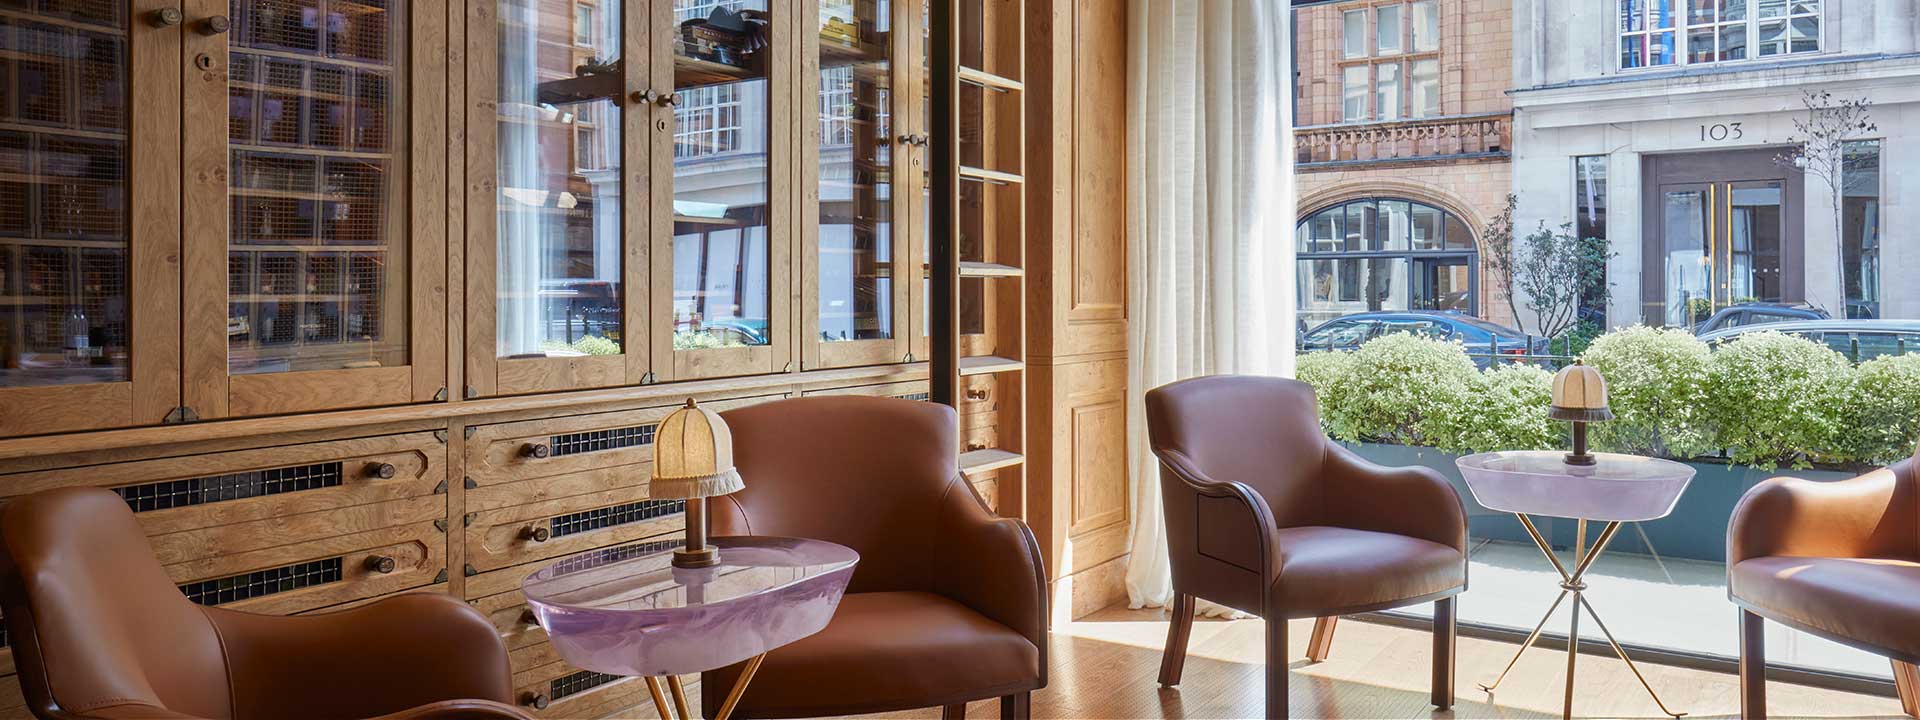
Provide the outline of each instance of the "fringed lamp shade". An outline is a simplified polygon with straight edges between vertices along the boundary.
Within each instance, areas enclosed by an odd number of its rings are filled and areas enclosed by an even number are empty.
[[[670,414],[656,429],[654,441],[655,461],[649,496],[658,499],[686,499],[686,546],[675,551],[673,565],[683,568],[712,567],[720,562],[717,550],[706,544],[705,498],[729,494],[744,489],[744,483],[734,464],[731,433],[723,419],[689,399],[686,406]]]
[[[1562,369],[1553,379],[1551,389],[1551,402],[1548,414],[1551,419],[1573,421],[1604,421],[1614,419],[1608,406],[1606,381],[1596,369],[1577,362]]]
[[[687,406],[672,413],[657,428],[654,441],[655,462],[650,494],[652,498],[669,499],[703,498],[734,493],[745,487],[734,465],[731,433],[721,416],[689,400]]]

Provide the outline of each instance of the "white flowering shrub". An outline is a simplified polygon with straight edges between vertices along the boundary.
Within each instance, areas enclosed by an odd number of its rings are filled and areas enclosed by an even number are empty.
[[[1712,423],[1718,443],[1725,448],[1732,463],[1770,469],[1782,464],[1806,468],[1815,460],[1843,460],[1844,454],[1833,452],[1844,445],[1849,417],[1848,407],[1854,396],[1854,371],[1846,357],[1812,341],[1771,331],[1744,334],[1712,351],[1707,366],[1705,416]]]
[[[1915,450],[1916,438],[1920,438],[1920,354],[1875,358],[1859,365],[1856,370],[1851,416],[1844,429],[1848,453],[1854,460],[1873,465],[1887,465],[1912,456]]]
[[[1469,405],[1462,414],[1465,420],[1464,434],[1459,445],[1477,452],[1504,450],[1542,450],[1566,447],[1566,425],[1549,419],[1546,413],[1550,404],[1553,373],[1534,365],[1499,365],[1483,371],[1477,379]]]
[[[1346,398],[1343,392],[1343,377],[1352,365],[1352,353],[1338,351],[1322,351],[1302,354],[1296,358],[1295,378],[1313,387],[1318,404],[1323,428],[1330,429],[1328,425],[1328,408],[1346,402]]]
[[[1609,405],[1616,419],[1589,425],[1590,440],[1596,449],[1634,454],[1684,458],[1717,449],[1710,438],[1706,401],[1710,348],[1684,329],[1659,329],[1638,325],[1604,334],[1588,347],[1581,360],[1599,371],[1608,383]]]
[[[1449,450],[1461,449],[1479,378],[1478,370],[1459,344],[1405,333],[1398,333],[1372,339],[1350,354],[1344,365],[1333,377],[1331,389],[1321,397],[1323,420],[1332,436],[1349,441],[1377,441],[1409,445],[1433,446]]]

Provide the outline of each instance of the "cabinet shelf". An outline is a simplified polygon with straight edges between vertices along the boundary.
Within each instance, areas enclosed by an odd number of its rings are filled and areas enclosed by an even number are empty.
[[[960,277],[975,278],[994,278],[1021,277],[1024,273],[1022,268],[1003,264],[969,261],[961,261],[958,272]]]
[[[1023,464],[1025,458],[1017,453],[994,448],[985,448],[961,453],[959,457],[959,468],[964,475],[979,474]]]
[[[958,362],[958,375],[965,376],[995,374],[1021,371],[1025,366],[1020,360],[997,356],[976,356],[960,358]]]

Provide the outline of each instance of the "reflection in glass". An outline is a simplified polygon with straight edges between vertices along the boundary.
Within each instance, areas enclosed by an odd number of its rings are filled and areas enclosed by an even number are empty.
[[[128,380],[127,90],[126,35],[128,24],[122,3],[36,2],[41,10],[10,13],[0,31],[0,64],[8,73],[6,96],[0,101],[0,214],[0,387],[111,382]]]
[[[771,16],[764,0],[673,0],[678,28],[674,44],[676,91],[674,162],[673,284],[672,307],[676,349],[770,345],[769,195],[770,191],[768,75]]]
[[[1420,258],[1415,260],[1414,284],[1411,301],[1413,309],[1470,313],[1472,308],[1471,284],[1472,274],[1468,256],[1452,256],[1440,258]]]
[[[1707,193],[1703,190],[1676,190],[1662,193],[1662,219],[1665,244],[1664,280],[1665,292],[1665,306],[1664,324],[1676,327],[1691,327],[1711,316],[1713,303],[1709,294],[1710,264],[1706,247],[1708,212]]]
[[[1299,315],[1309,327],[1333,318],[1361,312],[1408,309],[1408,258],[1333,258],[1300,260],[1298,265],[1300,296]]]
[[[892,191],[890,89],[890,4],[886,1],[825,0],[819,4],[820,85],[819,90],[819,324],[822,341],[883,339],[891,337],[893,324]]]
[[[1715,258],[1716,263],[1725,262],[1727,291],[1718,299],[1721,305],[1755,302],[1778,302],[1782,300],[1781,248],[1784,228],[1781,208],[1783,192],[1780,182],[1731,187],[1727,256],[1723,259]]]
[[[1849,142],[1845,147],[1843,172],[1842,281],[1846,299],[1846,318],[1880,318],[1880,247],[1881,243],[1880,142],[1875,140]]]
[[[227,332],[229,373],[244,374],[406,365],[407,361],[408,278],[403,185],[402,104],[395,90],[405,83],[404,0],[288,0],[232,2],[233,31],[229,33],[229,284]]]
[[[621,153],[620,144],[621,107],[612,100],[620,91],[618,70],[606,61],[620,53],[620,0],[600,0],[599,12],[578,16],[571,0],[500,0],[498,133],[497,350],[500,357],[555,357],[619,354],[625,341],[622,331]]]

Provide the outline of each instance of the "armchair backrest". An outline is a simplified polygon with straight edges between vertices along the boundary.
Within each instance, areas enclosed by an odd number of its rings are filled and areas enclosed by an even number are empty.
[[[0,592],[20,680],[30,705],[43,714],[57,708],[76,714],[122,704],[144,704],[205,718],[230,718],[228,675],[217,632],[204,612],[181,594],[154,557],[146,537],[127,504],[116,494],[100,488],[70,488],[34,494],[7,502],[0,527]]]
[[[960,477],[957,464],[958,424],[954,409],[941,404],[880,397],[826,396],[768,402],[721,413],[733,433],[736,465],[744,481],[744,490],[710,501],[711,527],[714,535],[748,534],[805,537],[843,544],[861,554],[848,592],[916,590],[934,592],[932,577],[939,571],[933,550],[943,501],[952,492],[972,492]]]
[[[1212,482],[1236,481],[1248,485],[1266,501],[1278,528],[1322,523],[1324,486],[1319,482],[1328,442],[1319,423],[1314,392],[1308,384],[1276,377],[1220,375],[1181,380],[1149,391],[1145,399],[1150,447],[1163,464],[1176,472],[1200,474]]]

